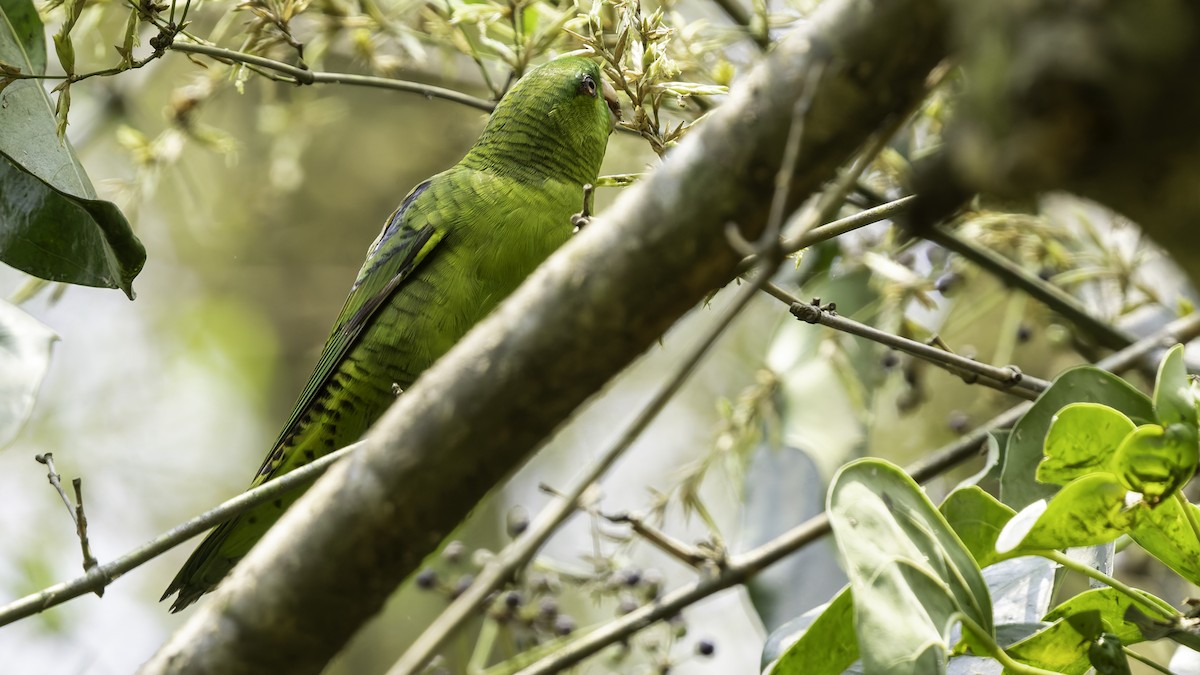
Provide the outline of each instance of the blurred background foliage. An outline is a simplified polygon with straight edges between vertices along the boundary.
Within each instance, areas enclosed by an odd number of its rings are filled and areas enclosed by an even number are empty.
[[[143,68],[72,83],[66,131],[101,196],[120,205],[149,253],[133,304],[110,290],[40,286],[15,270],[0,267],[0,288],[60,336],[31,420],[0,456],[0,592],[11,599],[80,573],[74,530],[32,456],[52,450],[64,477],[82,476],[93,547],[103,561],[241,491],[295,399],[378,225],[413,185],[457,160],[479,133],[485,114],[468,106],[380,88],[280,83],[241,65],[170,51]],[[792,320],[783,306],[764,295],[738,321],[683,391],[605,481],[603,496],[557,535],[518,585],[442,654],[451,673],[477,663],[478,626],[492,621],[497,657],[628,610],[695,573],[602,516],[635,511],[679,540],[743,549],[763,542],[822,509],[825,482],[839,464],[866,453],[908,463],[1009,406],[1011,399],[865,341]],[[522,71],[554,54],[587,46],[598,53],[624,104],[624,128],[610,142],[604,174],[648,172],[760,55],[762,45],[807,15],[815,2],[796,0],[740,8],[725,0],[534,2],[436,0],[417,2],[251,0],[195,3],[187,9],[187,32],[221,46],[319,70],[364,73],[427,82],[494,101]],[[957,352],[1048,378],[1089,354],[1092,342],[1033,301],[933,244],[913,242],[887,222],[806,251],[779,276],[802,297],[837,301],[841,313],[916,340],[937,337]],[[479,506],[453,539],[329,668],[329,673],[382,673],[443,606],[456,584],[548,500],[538,485],[561,486],[628,420],[729,293],[696,310],[590,405],[504,487]],[[977,205],[964,218],[959,235],[1007,256],[1081,300],[1095,315],[1140,332],[1165,322],[1191,298],[1180,276],[1132,225],[1093,204],[1057,194],[1029,204]],[[843,580],[824,542],[761,575],[748,590],[723,593],[592,661],[583,672],[754,672],[766,632],[831,597]],[[102,600],[90,595],[0,630],[6,672],[124,674],[146,659],[181,621],[156,600],[191,547],[184,546],[115,582]],[[79,9],[70,37],[76,73],[113,66],[129,24],[130,6],[103,1],[41,7],[51,35]],[[864,183],[883,195],[898,196],[912,160],[936,145],[957,78],[952,74],[866,174]],[[135,16],[163,23],[184,10],[144,3]],[[143,44],[158,31],[144,20],[131,23]],[[599,191],[599,213],[618,190]]]

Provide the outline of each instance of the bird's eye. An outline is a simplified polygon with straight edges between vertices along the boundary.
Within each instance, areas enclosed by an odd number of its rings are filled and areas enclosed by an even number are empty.
[[[594,98],[597,94],[597,86],[595,80],[589,75],[584,75],[579,83],[578,93],[586,94]]]

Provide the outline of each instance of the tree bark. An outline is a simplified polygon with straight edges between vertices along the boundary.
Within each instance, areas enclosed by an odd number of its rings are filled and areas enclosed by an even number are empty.
[[[941,6],[937,0],[828,0],[804,26],[783,40],[712,115],[669,155],[662,167],[629,191],[543,266],[508,300],[405,393],[371,431],[367,447],[331,469],[286,515],[140,672],[147,673],[317,673],[483,496],[516,468],[582,404],[712,290],[731,280],[740,256],[726,243],[726,223],[736,223],[751,240],[762,231],[796,101],[814,63],[824,65],[804,128],[801,154],[791,184],[791,208],[812,194],[889,118],[907,112],[923,95],[925,77],[944,55]]]

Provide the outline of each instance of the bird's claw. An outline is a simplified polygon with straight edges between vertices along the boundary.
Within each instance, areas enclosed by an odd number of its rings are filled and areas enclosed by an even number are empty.
[[[591,202],[594,191],[594,187],[591,183],[583,185],[583,202],[581,212],[572,215],[570,221],[573,227],[573,233],[577,233],[591,222]]]

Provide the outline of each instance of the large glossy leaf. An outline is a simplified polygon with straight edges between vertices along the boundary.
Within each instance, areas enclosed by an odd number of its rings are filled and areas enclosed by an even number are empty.
[[[37,393],[48,367],[53,342],[58,341],[58,336],[52,330],[17,307],[0,299],[0,389],[0,447],[7,445],[16,435],[31,413]]]
[[[1061,549],[1107,543],[1116,539],[1133,527],[1139,512],[1138,508],[1129,508],[1126,501],[1128,490],[1113,473],[1101,472],[1087,475],[1071,482],[1049,500],[1040,500],[1028,506],[1009,520],[997,539],[996,546],[999,553]]]
[[[826,487],[819,468],[805,451],[792,446],[774,447],[765,441],[757,448],[746,473],[742,536],[745,547],[755,547],[764,544],[800,523],[823,512]],[[844,585],[846,580],[837,563],[833,541],[824,538],[768,568],[746,583],[746,587],[754,607],[767,631],[771,632],[811,609],[829,601],[832,590]]]
[[[1057,486],[1036,482],[1037,468],[1043,457],[1044,443],[1055,415],[1068,404],[1079,402],[1101,403],[1115,408],[1138,424],[1155,421],[1155,414],[1150,399],[1118,377],[1090,366],[1081,366],[1069,370],[1060,375],[1013,428],[1005,453],[1001,479],[1000,497],[1002,502],[1019,510],[1040,499],[1048,498],[1058,490]]]
[[[911,673],[915,675],[945,672],[949,634],[961,612],[985,630],[992,632],[992,608],[986,584],[973,557],[915,482],[896,466],[879,459],[864,459],[847,464],[835,476],[830,491],[828,509],[831,525],[854,595],[855,629],[865,672]]]
[[[1013,645],[1008,651],[1014,657],[1030,665],[1067,674],[1083,674],[1093,666],[1089,659],[1089,651],[1099,632],[1115,635],[1126,644],[1143,641],[1142,633],[1136,625],[1124,617],[1133,602],[1129,597],[1111,588],[1091,590],[1078,594],[1052,610],[1045,618],[1052,625]]]
[[[1119,411],[1106,405],[1094,403],[1074,403],[1064,407],[1053,417],[1044,446],[1045,459],[1038,465],[1036,477],[1039,482],[1065,485],[1075,479],[1096,471],[1112,471],[1111,465],[1116,452],[1127,435],[1135,430],[1135,425],[1130,419]]]
[[[0,91],[0,261],[40,278],[84,285],[119,288],[132,298],[131,284],[145,262],[145,251],[116,205],[97,199],[93,187],[69,143],[57,135],[53,106],[40,81],[24,79],[11,82]],[[25,73],[41,74],[45,69],[45,47],[43,27],[30,0],[0,0],[0,61]]]
[[[1197,424],[1197,413],[1184,360],[1184,346],[1177,344],[1169,350],[1161,362],[1157,376],[1153,399],[1157,420],[1162,426],[1169,426],[1173,424],[1182,424],[1194,430]]]
[[[980,567],[985,567],[1006,558],[996,551],[996,542],[998,535],[1015,513],[986,492],[975,485],[956,489],[945,499],[939,509],[956,534],[972,555]]]
[[[1114,470],[1128,488],[1142,494],[1149,505],[1156,505],[1182,487],[1195,473],[1197,461],[1197,450],[1194,429],[1189,433],[1182,430],[1186,425],[1178,424],[1165,428],[1157,424],[1146,424],[1129,433],[1118,448],[1113,461]]]
[[[1153,509],[1143,509],[1134,528],[1128,533],[1138,545],[1192,584],[1200,584],[1200,543],[1190,525],[1179,499],[1167,499]],[[1200,522],[1200,509],[1189,503],[1186,508],[1191,509],[1193,518]]]
[[[858,659],[858,647],[854,629],[854,603],[850,588],[846,587],[831,602],[810,616],[801,617],[800,621],[806,621],[806,625],[794,627],[790,632],[791,646],[787,648],[768,670],[771,675],[840,675]],[[770,663],[780,649],[774,634],[764,647],[764,661]]]

